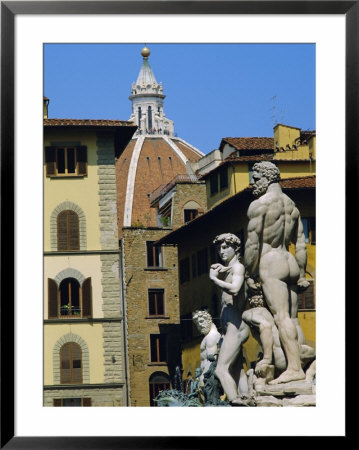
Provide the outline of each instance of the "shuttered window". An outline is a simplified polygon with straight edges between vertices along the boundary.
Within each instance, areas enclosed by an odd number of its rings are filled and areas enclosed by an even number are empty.
[[[73,342],[70,342],[63,345],[60,350],[60,384],[82,384],[82,352],[81,348],[78,344]]]
[[[92,318],[92,290],[91,277],[84,280],[81,287],[79,281],[70,277],[61,281],[59,287],[55,281],[55,280],[48,278],[48,319],[64,318]]]
[[[58,288],[57,284],[54,280],[49,278],[48,281],[48,318],[50,319],[59,317],[58,316]]]
[[[82,285],[82,317],[84,318],[88,318],[92,317],[92,295],[91,278],[89,277],[89,278],[85,279]]]
[[[53,399],[53,406],[58,407],[90,407],[92,402],[91,403],[91,398],[63,398],[59,399]]]
[[[57,243],[58,251],[73,251],[80,250],[79,222],[78,216],[75,211],[69,210],[64,210],[58,214],[57,219]]]
[[[228,175],[227,166],[223,166],[225,167],[221,167],[219,171],[220,184],[220,188],[221,190],[227,188],[228,186]]]
[[[81,316],[80,293],[80,287],[79,283],[76,279],[72,278],[66,278],[61,282],[59,287],[60,297],[60,316],[66,316],[64,317],[73,316]]]
[[[46,174],[46,176],[55,176],[57,172],[56,163],[56,148],[54,147],[47,147],[45,151]]]
[[[73,176],[83,176],[87,175],[87,146],[58,147],[52,146],[45,149],[46,176],[50,177]]]

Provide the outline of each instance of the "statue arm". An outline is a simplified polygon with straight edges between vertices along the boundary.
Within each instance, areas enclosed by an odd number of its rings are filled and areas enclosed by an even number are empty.
[[[208,358],[209,355],[214,355],[218,353],[217,344],[220,337],[220,336],[218,332],[217,332],[212,334],[210,333],[208,334],[206,338],[206,357]]]
[[[216,274],[218,270],[216,271],[211,268],[210,275],[210,279],[225,292],[231,295],[237,296],[243,284],[244,280],[244,267],[241,263],[237,263],[232,267],[233,271],[232,275],[232,279],[230,282],[224,281],[218,278]]]
[[[248,273],[251,277],[256,278],[258,274],[258,270],[260,255],[260,237],[262,233],[266,208],[261,203],[253,202],[248,211],[248,215],[249,221],[247,231],[247,240],[245,246],[244,260],[246,269]]]
[[[298,285],[305,287],[309,285],[305,278],[305,271],[307,260],[307,254],[305,238],[302,221],[300,216],[298,212],[298,219],[296,243],[295,242],[296,252],[296,260],[298,264],[300,272],[300,277],[298,281]]]

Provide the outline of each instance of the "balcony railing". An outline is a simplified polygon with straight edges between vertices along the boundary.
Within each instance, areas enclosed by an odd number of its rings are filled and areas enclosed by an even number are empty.
[[[60,316],[64,316],[68,317],[75,316],[81,316],[81,308],[73,306],[65,305],[60,307]]]

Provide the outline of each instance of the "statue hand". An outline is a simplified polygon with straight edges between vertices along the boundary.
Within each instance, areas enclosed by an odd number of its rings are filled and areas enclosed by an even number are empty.
[[[247,285],[250,289],[256,293],[260,292],[261,288],[260,289],[260,284],[255,282],[252,278],[249,277],[246,279]]]
[[[303,290],[307,288],[310,284],[310,282],[304,277],[300,277],[297,283],[297,284],[301,290]]]
[[[218,278],[219,273],[221,269],[221,264],[213,264],[210,269],[209,276],[210,279],[212,280]]]

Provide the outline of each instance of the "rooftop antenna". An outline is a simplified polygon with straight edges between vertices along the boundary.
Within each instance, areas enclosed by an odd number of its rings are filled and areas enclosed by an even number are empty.
[[[283,125],[285,122],[285,109],[282,109],[279,111],[280,115],[280,120]]]
[[[272,102],[272,106],[270,109],[272,112],[272,118],[273,128],[278,124],[277,113],[277,95],[273,95],[269,100]]]

